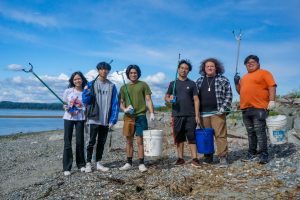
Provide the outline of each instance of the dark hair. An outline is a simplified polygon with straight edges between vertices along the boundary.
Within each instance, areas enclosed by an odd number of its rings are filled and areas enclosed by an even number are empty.
[[[192,71],[192,66],[189,60],[185,59],[179,61],[177,69],[179,69],[181,64],[185,64],[188,65],[189,69],[189,71]]]
[[[76,87],[75,86],[73,82],[74,77],[77,75],[79,75],[81,77],[82,81],[82,89],[86,86],[87,82],[87,80],[84,76],[80,71],[77,71],[73,73],[69,79],[69,84],[68,88]]]
[[[255,55],[250,55],[246,57],[244,61],[244,65],[246,65],[247,62],[251,59],[255,60],[258,64],[259,62],[259,57]]]
[[[96,67],[97,69],[98,70],[103,69],[107,69],[109,72],[111,69],[111,65],[109,63],[103,62],[99,62],[101,63],[98,63]]]
[[[213,62],[215,64],[216,70],[216,74],[220,74],[220,75],[224,74],[225,70],[224,71],[224,67],[222,63],[223,62],[221,62],[215,58],[208,58],[204,60],[201,63],[199,69],[200,67],[199,74],[203,75],[207,74],[205,72],[205,64],[208,62]]]
[[[126,70],[126,75],[129,80],[130,80],[129,75],[131,69],[135,69],[136,70],[138,75],[138,79],[139,79],[141,75],[141,71],[138,65],[131,64],[133,65],[129,65]]]

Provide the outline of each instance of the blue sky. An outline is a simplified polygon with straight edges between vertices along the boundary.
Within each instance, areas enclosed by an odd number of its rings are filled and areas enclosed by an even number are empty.
[[[98,62],[114,60],[109,78],[116,83],[119,89],[122,83],[121,77],[116,74],[116,70],[123,70],[130,64],[138,64],[142,70],[142,80],[147,81],[153,92],[154,105],[164,104],[163,97],[169,82],[174,79],[178,55],[191,61],[193,65],[193,69],[189,75],[191,79],[196,80],[199,76],[199,65],[201,61],[209,57],[214,57],[220,60],[225,65],[225,74],[230,80],[233,87],[233,78],[235,71],[237,44],[231,31],[242,29],[243,34],[241,44],[239,64],[238,70],[242,75],[246,73],[243,61],[248,54],[257,54],[260,58],[262,67],[272,72],[278,85],[278,94],[285,94],[300,89],[300,68],[298,62],[300,54],[300,15],[298,11],[300,4],[299,0],[282,1],[252,0],[243,1],[235,0],[214,1],[210,0],[205,1],[139,0],[109,0],[105,1],[79,0],[74,1],[32,0],[28,1],[2,0],[0,4],[0,101],[33,102],[59,102],[33,75],[7,69],[16,66],[28,67],[28,61],[33,64],[35,73],[39,75],[60,97],[67,86],[68,77],[75,71],[81,70],[90,81],[96,74],[95,67]],[[234,100],[239,98],[234,90]]]

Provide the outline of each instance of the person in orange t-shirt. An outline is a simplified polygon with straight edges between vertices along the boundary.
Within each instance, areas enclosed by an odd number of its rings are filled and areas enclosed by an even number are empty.
[[[244,63],[247,69],[248,73],[241,78],[237,73],[234,78],[236,91],[240,94],[240,109],[243,110],[243,121],[245,125],[248,135],[248,139],[249,145],[248,153],[246,157],[243,161],[251,161],[256,160],[258,154],[260,154],[259,159],[259,164],[266,164],[268,161],[268,150],[266,130],[266,119],[268,115],[268,111],[273,109],[275,107],[276,85],[275,81],[272,75],[269,71],[261,69],[260,68],[259,58],[255,55],[250,55],[245,58]],[[256,149],[258,145],[259,150]]]

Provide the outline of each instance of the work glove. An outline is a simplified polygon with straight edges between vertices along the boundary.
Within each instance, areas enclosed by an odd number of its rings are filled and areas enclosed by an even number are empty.
[[[275,101],[269,101],[268,108],[266,109],[270,110],[273,110],[275,107]]]
[[[135,113],[134,112],[134,110],[132,106],[133,105],[129,105],[128,107],[124,109],[124,113],[131,114]]]
[[[67,106],[69,105],[64,104],[63,107],[64,110],[67,111],[69,107]]]
[[[154,113],[150,113],[150,121],[154,121],[155,119]]]
[[[240,77],[238,73],[236,73],[234,77],[234,81],[235,85],[238,85],[240,81]]]

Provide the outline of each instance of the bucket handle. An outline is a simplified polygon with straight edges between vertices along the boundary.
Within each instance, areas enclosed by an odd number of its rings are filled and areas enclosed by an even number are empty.
[[[207,133],[204,127],[201,126],[201,124],[197,124],[196,129],[202,129],[203,130],[205,135],[207,135]]]

